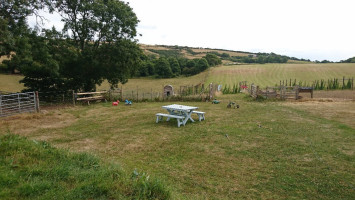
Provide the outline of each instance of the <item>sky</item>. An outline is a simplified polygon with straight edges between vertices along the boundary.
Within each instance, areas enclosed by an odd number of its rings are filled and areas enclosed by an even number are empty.
[[[239,51],[275,53],[288,56],[313,60],[322,60],[339,61],[355,56],[355,11],[355,0],[123,0],[130,5],[140,21],[137,28],[138,33],[142,35],[137,37],[139,43],[155,45],[174,45],[194,47],[226,49]],[[62,27],[59,17],[50,16],[48,26]]]

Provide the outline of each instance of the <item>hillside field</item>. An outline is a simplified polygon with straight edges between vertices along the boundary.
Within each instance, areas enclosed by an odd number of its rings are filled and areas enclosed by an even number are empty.
[[[57,109],[42,108],[42,112],[37,114],[26,114],[0,119],[0,134],[15,134],[26,137],[31,141],[45,141],[60,149],[67,149],[72,152],[83,152],[99,157],[103,165],[113,164],[121,166],[127,172],[138,171],[159,179],[171,194],[172,199],[354,199],[355,171],[355,128],[354,119],[355,102],[323,102],[319,101],[299,102],[259,102],[251,101],[242,94],[236,95],[224,95],[218,98],[223,102],[217,105],[205,102],[183,102],[186,105],[197,106],[202,111],[206,111],[206,121],[190,123],[178,128],[175,120],[155,123],[155,113],[164,112],[161,106],[174,103],[181,104],[182,102],[159,102],[135,103],[131,106],[120,105],[113,107],[110,102]],[[49,184],[46,170],[42,164],[41,171],[32,171],[19,163],[15,169],[20,172],[26,169],[35,175],[35,185],[24,187],[7,188],[16,194],[26,194],[33,198],[51,195],[76,194],[72,189],[72,183],[85,190],[93,186],[80,187],[82,178],[72,182],[76,178],[61,169],[56,174],[61,175],[56,179],[62,189],[46,190]],[[107,184],[103,187],[94,178],[92,184],[99,184],[99,189],[87,194],[100,194],[99,199],[110,199],[111,192],[97,193],[111,187]],[[231,100],[240,104],[240,109],[227,109],[226,104]],[[33,155],[21,148],[20,155]],[[1,193],[4,198],[12,198],[11,193]],[[85,195],[77,199],[89,198]],[[18,163],[16,159],[8,162]],[[119,179],[113,183],[119,185]],[[11,183],[17,186],[20,182]],[[34,159],[32,166],[37,163]],[[196,120],[198,116],[192,116]]]
[[[311,84],[311,82],[315,80],[339,78],[340,79],[344,76],[347,78],[355,77],[355,64],[345,63],[315,64],[267,64],[245,65],[224,65],[211,68],[206,71],[194,76],[188,77],[183,77],[164,79],[142,78],[136,78],[130,79],[123,87],[120,83],[119,88],[122,86],[125,91],[129,91],[136,90],[148,92],[152,90],[155,92],[161,92],[164,85],[172,85],[175,89],[179,90],[180,86],[193,85],[201,83],[209,84],[210,83],[217,83],[223,85],[230,85],[237,84],[241,81],[247,81],[249,84],[254,83],[262,87],[270,86],[274,86],[279,83],[280,80],[290,80],[294,81],[296,79],[297,83],[300,81]],[[23,85],[17,82],[23,77],[16,75],[8,75],[0,74],[0,91],[18,92],[23,89]],[[107,82],[105,82],[100,86],[98,86],[98,90],[108,90],[109,86]]]
[[[280,80],[292,80],[296,79],[297,83],[300,81],[310,83],[315,80],[339,78],[340,79],[344,76],[349,78],[354,77],[355,79],[355,64],[336,64],[267,64],[245,65],[233,65],[213,67],[204,72],[192,77],[184,77],[168,79],[149,79],[145,78],[131,79],[122,87],[127,90],[137,90],[137,85],[140,90],[150,91],[152,87],[154,91],[162,91],[163,86],[169,84],[178,89],[180,86],[189,85],[195,85],[199,83],[203,83],[207,84],[212,83],[217,83],[223,85],[230,85],[237,84],[241,81],[247,81],[249,84],[254,83],[262,87],[270,86],[274,86],[280,82]],[[98,88],[102,89],[108,89],[109,87],[107,83],[105,83]]]

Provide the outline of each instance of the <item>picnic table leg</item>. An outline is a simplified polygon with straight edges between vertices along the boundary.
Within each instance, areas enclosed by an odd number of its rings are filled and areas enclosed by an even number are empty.
[[[182,123],[185,127],[185,124],[180,120],[182,119],[177,119],[178,126],[179,128]]]
[[[155,116],[157,117],[156,122],[157,123],[162,120],[162,116]]]
[[[188,112],[184,111],[183,114],[184,112],[185,119],[183,121],[184,126],[185,125],[189,119],[193,122],[195,121],[191,118],[192,111]]]
[[[176,115],[176,112],[175,114],[174,110],[167,109],[169,110],[166,111],[168,111],[170,115]],[[169,116],[166,121],[169,121],[170,120]]]
[[[191,120],[192,122],[196,122],[192,119],[191,114],[192,116],[192,112],[191,110],[188,114],[187,118]]]

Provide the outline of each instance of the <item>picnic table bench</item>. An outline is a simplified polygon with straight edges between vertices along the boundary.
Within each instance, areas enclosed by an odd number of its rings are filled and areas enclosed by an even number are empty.
[[[205,112],[199,111],[194,111],[191,113],[197,114],[199,118],[199,121],[204,120],[205,120],[205,115],[204,117]]]
[[[75,93],[75,100],[78,101],[83,101],[88,103],[89,106],[91,104],[88,102],[92,101],[105,100],[106,103],[107,101],[103,94],[105,94],[108,92],[106,91],[102,91],[100,92],[87,92],[79,93]],[[83,97],[80,97],[81,96]]]
[[[183,124],[183,119],[186,117],[179,115],[174,115],[161,113],[157,113],[156,116],[157,117],[156,122],[157,124],[160,121],[162,121],[163,117],[167,117],[167,122],[168,120],[169,122],[170,118],[176,118],[177,120],[177,122],[179,128],[182,123],[185,127],[185,124]]]

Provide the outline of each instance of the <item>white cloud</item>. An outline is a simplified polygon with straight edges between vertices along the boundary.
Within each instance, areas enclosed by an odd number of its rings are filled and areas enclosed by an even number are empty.
[[[352,10],[355,6],[355,0],[339,0],[335,1],[323,0],[247,0],[158,0],[130,0],[130,4],[141,21],[138,31],[144,35],[139,38],[141,43],[156,44],[182,45],[200,47],[223,48],[234,50],[251,51],[257,49],[266,52],[274,52],[288,55],[320,60],[327,59],[335,61],[355,56],[355,38],[355,28],[352,24],[355,14]],[[155,26],[154,30],[143,28],[145,26]]]

